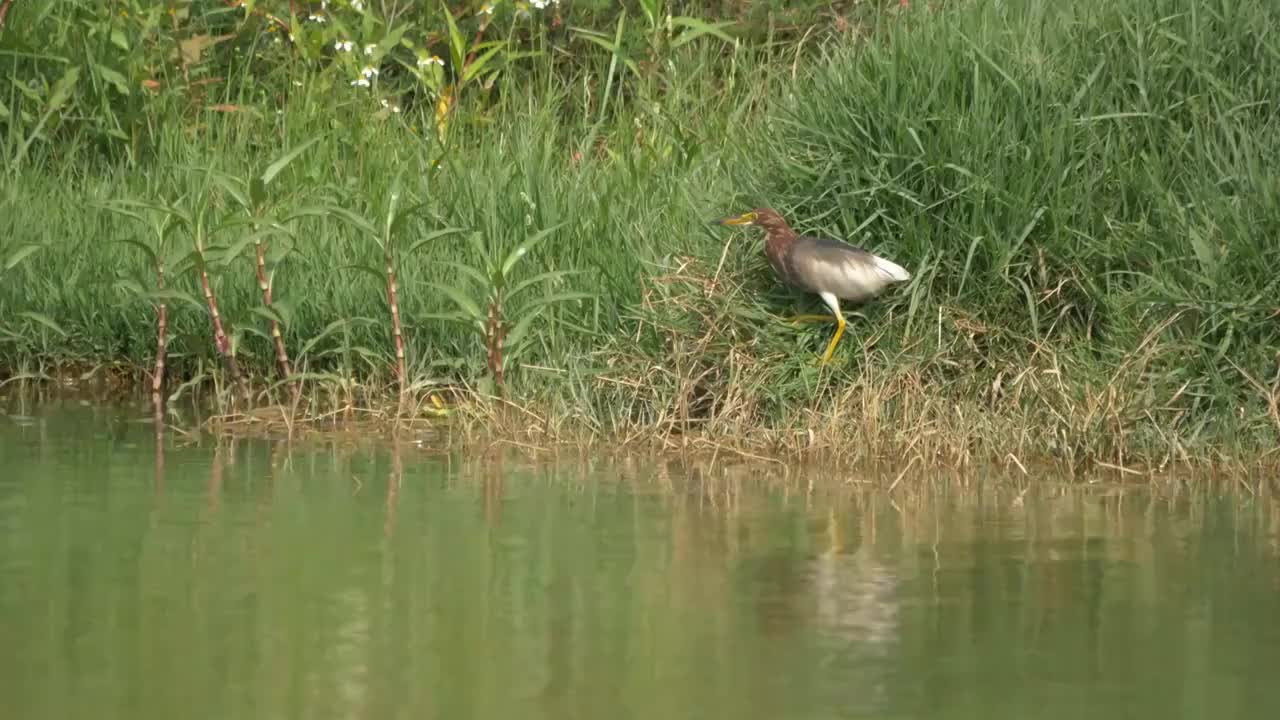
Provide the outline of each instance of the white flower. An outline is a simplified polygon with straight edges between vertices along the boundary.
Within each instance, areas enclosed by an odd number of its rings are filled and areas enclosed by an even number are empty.
[[[496,11],[492,3],[486,3],[480,8],[480,13],[484,14],[491,15]]]
[[[355,80],[351,81],[351,86],[364,87],[370,87],[370,82],[366,77],[362,77]]]
[[[535,9],[542,10],[546,8],[549,4],[549,0],[530,0],[531,4]]]
[[[389,100],[383,99],[380,101],[383,108],[387,108],[393,113],[400,113],[401,109],[399,105],[389,103]]]
[[[368,80],[380,74],[378,68],[371,66],[366,66],[361,70],[361,74],[362,78]]]
[[[335,50],[341,52],[351,52],[354,46],[351,40],[339,40],[334,43]]]
[[[373,55],[376,49],[376,44],[367,44],[364,48],[364,53],[367,57]]]
[[[364,4],[362,0],[351,0],[351,6],[355,11],[360,12],[364,12]]]
[[[311,14],[308,18],[311,22],[322,23],[326,22],[325,16],[315,14]]]
[[[442,67],[444,66],[444,61],[437,56],[433,55],[429,57],[420,56],[417,61],[417,66],[420,68],[424,68],[431,65],[438,65]]]

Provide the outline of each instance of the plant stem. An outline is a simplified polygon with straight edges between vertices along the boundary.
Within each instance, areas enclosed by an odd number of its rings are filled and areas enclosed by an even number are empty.
[[[157,421],[162,417],[162,394],[161,394],[166,366],[167,346],[167,305],[162,299],[157,306],[157,347],[152,384],[152,399],[156,415]],[[163,267],[157,267],[157,286],[162,292],[165,288],[165,277]]]
[[[389,242],[384,252],[385,271],[387,280],[387,294],[391,317],[392,333],[396,357],[396,373],[399,390],[400,399],[403,404],[406,391],[406,379],[407,375],[405,349],[398,304],[398,291],[393,252],[392,252]]]
[[[271,284],[266,267],[266,243],[259,239],[255,241],[257,281],[263,297],[264,306],[270,310],[273,305]],[[289,380],[292,374],[290,363],[287,351],[278,322],[273,317],[270,321],[270,331],[275,350],[277,364],[282,379]],[[297,383],[290,383],[290,389],[296,395],[298,388]]]
[[[4,0],[0,5],[0,30],[1,32],[4,28],[8,12],[13,4],[14,0]]]
[[[200,281],[203,292],[211,318],[214,331],[215,347],[222,356],[232,383],[237,386],[247,406],[250,399],[247,385],[241,375],[238,366],[230,341],[226,333],[203,261],[203,253],[201,253],[202,261],[199,269]]]
[[[489,305],[487,322],[486,335],[488,343],[488,368],[494,379],[496,386],[500,388],[504,385],[504,360],[502,354],[502,346],[504,330],[501,320],[501,290],[497,290],[493,299]]]

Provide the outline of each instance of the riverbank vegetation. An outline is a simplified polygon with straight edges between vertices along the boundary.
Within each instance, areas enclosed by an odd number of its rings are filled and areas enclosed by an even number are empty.
[[[619,443],[703,444],[765,455],[798,450],[909,462],[1059,459],[1076,465],[1157,466],[1204,460],[1263,461],[1280,443],[1280,7],[1262,0],[1080,0],[1076,2],[623,3],[121,2],[12,3],[0,39],[0,158],[0,365],[11,378],[41,377],[66,366],[124,369],[165,403],[200,393],[240,419],[276,407],[299,417],[330,418],[368,407],[400,417],[437,417],[537,441],[571,433]],[[817,299],[778,288],[762,256],[758,235],[711,226],[707,220],[765,204],[778,208],[798,230],[850,239],[907,267],[913,280],[858,310],[831,366],[814,365],[833,328],[782,322],[792,313],[821,311]]]

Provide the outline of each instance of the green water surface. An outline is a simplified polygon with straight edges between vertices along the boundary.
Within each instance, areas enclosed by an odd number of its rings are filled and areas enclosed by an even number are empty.
[[[0,419],[0,718],[369,718],[964,718],[1280,718],[1280,511],[1275,500],[1207,480],[1178,487],[1077,489],[1050,478],[1030,478],[1025,485],[903,480],[891,495],[872,477],[810,476],[770,463],[599,462],[438,453],[425,443],[216,441],[171,434],[160,443],[139,409],[50,406],[15,410]]]

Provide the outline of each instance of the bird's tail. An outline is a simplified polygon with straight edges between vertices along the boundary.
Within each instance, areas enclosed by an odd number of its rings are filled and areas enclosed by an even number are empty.
[[[911,276],[909,272],[904,268],[897,264],[881,257],[875,256],[874,261],[877,270],[894,282],[904,282],[910,280]]]

